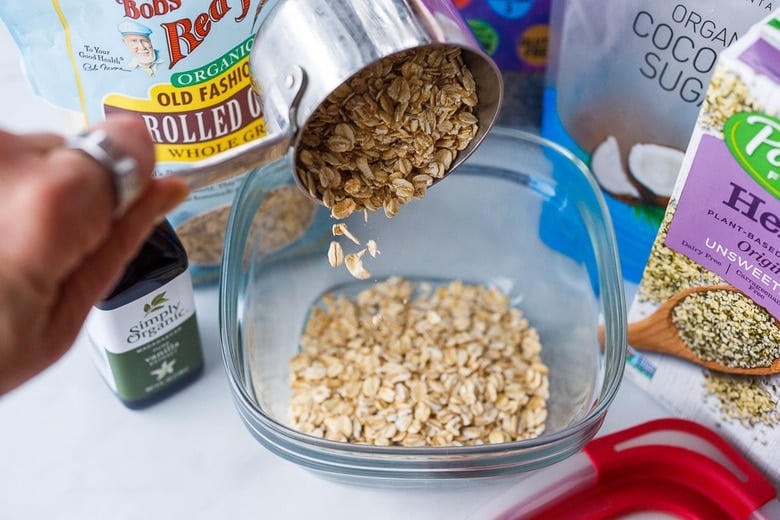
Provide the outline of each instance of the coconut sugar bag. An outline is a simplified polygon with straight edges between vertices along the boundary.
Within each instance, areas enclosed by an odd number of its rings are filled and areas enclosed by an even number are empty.
[[[26,74],[35,92],[53,104],[82,114],[85,126],[93,125],[113,113],[131,114],[143,119],[155,144],[158,163],[157,173],[165,173],[265,135],[261,104],[251,87],[248,59],[257,26],[275,0],[213,0],[200,2],[176,0],[120,1],[52,0],[48,1],[1,2],[0,15],[20,49]],[[217,280],[226,224],[234,193],[244,175],[196,191],[168,217],[187,250],[193,282],[202,283]]]
[[[657,232],[719,53],[733,43],[754,23],[771,13],[773,2],[764,0],[681,0],[674,2],[650,0],[552,0],[550,26],[550,42],[541,134],[570,149],[590,166],[603,191],[614,223],[624,278],[629,282],[638,283]],[[551,246],[564,250],[570,246],[559,236],[546,237]]]

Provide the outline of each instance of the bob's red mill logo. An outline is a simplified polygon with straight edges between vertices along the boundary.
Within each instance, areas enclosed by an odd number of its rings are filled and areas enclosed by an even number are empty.
[[[212,0],[204,11],[191,18],[186,17],[160,24],[165,34],[170,57],[169,69],[193,52],[208,36],[214,24],[218,23],[232,11],[237,11],[230,14],[236,23],[243,21],[250,12],[252,0]],[[149,19],[159,16],[166,16],[181,8],[183,0],[154,0],[145,2],[132,0],[116,0],[123,4],[125,17],[135,20],[140,18]],[[265,0],[258,7],[258,12]]]

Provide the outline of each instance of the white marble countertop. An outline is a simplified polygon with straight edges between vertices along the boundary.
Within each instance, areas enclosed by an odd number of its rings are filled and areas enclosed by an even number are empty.
[[[217,288],[213,286],[196,290],[196,304],[206,356],[206,373],[193,386],[144,411],[129,411],[113,396],[94,367],[83,338],[52,368],[0,399],[0,518],[5,519],[205,519],[314,518],[346,520],[415,518],[454,520],[467,517],[528,474],[467,488],[399,490],[367,489],[327,481],[266,451],[244,427],[234,407],[220,357],[217,318]],[[66,131],[74,126],[74,119],[34,97],[23,75],[16,48],[2,23],[0,28],[0,128],[21,131],[44,130]],[[627,380],[622,386],[601,430],[602,434],[668,414]]]

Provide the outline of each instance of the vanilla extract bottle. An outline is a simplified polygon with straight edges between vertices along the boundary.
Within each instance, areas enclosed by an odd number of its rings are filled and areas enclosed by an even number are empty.
[[[154,404],[180,390],[197,379],[203,373],[203,355],[195,309],[193,288],[186,251],[171,225],[164,220],[155,229],[126,269],[121,279],[108,296],[93,307],[85,323],[85,329],[93,348],[95,363],[109,386],[119,399],[130,409],[139,409]]]

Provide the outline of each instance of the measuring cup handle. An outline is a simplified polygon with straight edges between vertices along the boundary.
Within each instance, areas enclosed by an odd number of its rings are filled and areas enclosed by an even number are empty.
[[[232,178],[251,169],[257,168],[285,156],[292,144],[296,133],[295,118],[299,101],[304,89],[306,76],[304,71],[300,66],[291,64],[270,84],[264,108],[273,107],[272,113],[275,117],[275,122],[279,130],[262,138],[243,144],[176,170],[164,173],[162,175],[174,175],[184,178],[192,191]],[[269,116],[269,111],[265,109],[265,116]]]

